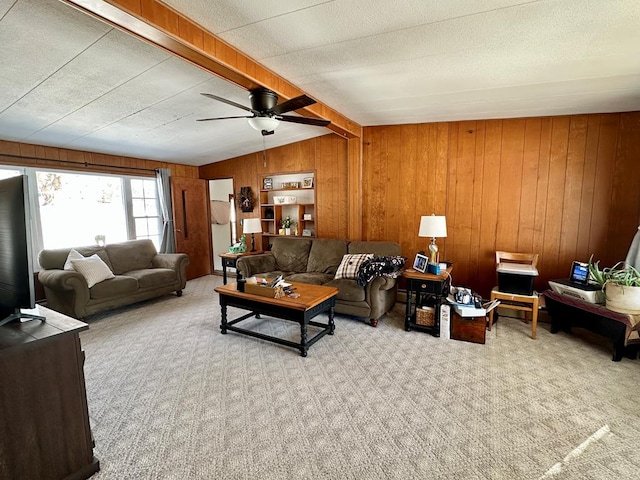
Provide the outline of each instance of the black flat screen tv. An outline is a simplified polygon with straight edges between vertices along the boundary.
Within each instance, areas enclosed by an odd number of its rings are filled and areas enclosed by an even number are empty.
[[[32,256],[28,181],[26,175],[0,180],[0,326],[13,320],[26,319],[35,319],[44,320],[44,317],[21,312],[21,309],[35,309],[34,273]]]

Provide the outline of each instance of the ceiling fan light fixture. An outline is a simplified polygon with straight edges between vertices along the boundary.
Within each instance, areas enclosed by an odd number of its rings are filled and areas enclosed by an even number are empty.
[[[253,117],[248,119],[249,125],[254,129],[260,132],[265,131],[272,131],[276,129],[279,125],[279,121],[275,118],[269,117]]]

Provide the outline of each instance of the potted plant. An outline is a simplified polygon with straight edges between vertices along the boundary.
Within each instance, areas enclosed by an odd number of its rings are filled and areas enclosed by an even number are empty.
[[[612,267],[607,267],[600,269],[599,265],[600,261],[593,263],[593,254],[589,261],[589,269],[590,277],[597,283],[602,286],[606,296],[605,305],[609,309],[620,313],[631,314],[640,314],[640,271],[623,261],[617,263]]]
[[[281,224],[282,228],[286,229],[285,230],[285,235],[291,235],[291,228],[295,226],[296,222],[292,220],[290,216],[286,216],[286,217],[282,219]]]

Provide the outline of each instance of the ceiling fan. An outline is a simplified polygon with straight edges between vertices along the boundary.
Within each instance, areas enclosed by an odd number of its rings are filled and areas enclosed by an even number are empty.
[[[249,90],[249,96],[251,107],[244,106],[233,101],[208,93],[200,93],[204,96],[236,107],[251,113],[251,115],[210,118],[199,119],[196,121],[203,121],[220,120],[238,118],[247,118],[251,127],[260,132],[264,136],[273,134],[281,121],[317,126],[326,126],[330,124],[329,120],[299,116],[287,115],[282,114],[296,110],[316,103],[316,101],[306,95],[301,95],[278,104],[278,95],[274,92],[265,88],[257,88]]]

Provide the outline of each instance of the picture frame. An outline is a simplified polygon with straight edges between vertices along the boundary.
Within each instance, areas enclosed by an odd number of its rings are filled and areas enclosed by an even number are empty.
[[[313,177],[306,177],[304,178],[303,179],[303,188],[313,188]]]
[[[273,188],[273,181],[272,177],[264,177],[263,180],[263,189],[265,190],[269,190]]]
[[[417,271],[421,273],[425,273],[427,269],[428,259],[429,258],[425,255],[419,253],[417,253],[413,264],[413,268]]]

